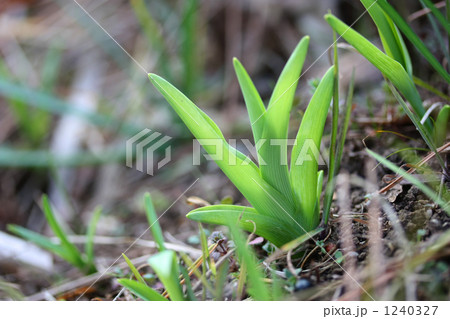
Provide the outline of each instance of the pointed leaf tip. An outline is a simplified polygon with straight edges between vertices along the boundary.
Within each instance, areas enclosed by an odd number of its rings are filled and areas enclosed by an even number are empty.
[[[234,57],[233,60],[233,65],[235,69],[238,67],[242,67],[242,63],[240,62],[238,58]]]
[[[164,79],[162,77],[154,73],[148,73],[148,76],[149,78],[152,82],[155,81],[162,79]]]

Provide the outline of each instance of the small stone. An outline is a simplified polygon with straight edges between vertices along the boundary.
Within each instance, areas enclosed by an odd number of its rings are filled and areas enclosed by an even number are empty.
[[[358,261],[361,261],[365,259],[366,257],[366,252],[363,252],[357,256]]]
[[[441,222],[438,220],[434,218],[430,220],[430,222],[434,227],[439,228],[441,226]]]
[[[300,278],[295,284],[294,289],[295,292],[307,289],[313,286],[310,280],[304,278]]]

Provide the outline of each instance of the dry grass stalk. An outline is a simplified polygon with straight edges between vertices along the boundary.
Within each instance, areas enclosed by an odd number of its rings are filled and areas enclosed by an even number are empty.
[[[373,282],[383,274],[384,274],[386,262],[383,254],[382,237],[382,232],[380,222],[380,202],[379,195],[377,192],[377,177],[375,172],[372,168],[377,165],[372,157],[366,159],[365,164],[365,172],[368,182],[366,185],[366,189],[367,193],[372,194],[371,200],[368,207],[369,251],[369,270],[372,282]],[[376,289],[376,294],[380,297],[383,293],[384,287],[380,285]]]
[[[352,216],[350,204],[350,185],[348,172],[342,171],[337,178],[337,189],[338,203],[340,208],[339,219],[339,230],[341,238],[340,244],[344,255],[344,268],[346,272],[344,279],[344,283],[346,292],[357,290],[360,291],[357,282],[358,278],[357,274],[355,252],[355,246],[353,242],[352,223]]]

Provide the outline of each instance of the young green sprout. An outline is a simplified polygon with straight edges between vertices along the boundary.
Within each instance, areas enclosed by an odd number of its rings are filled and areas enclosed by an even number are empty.
[[[214,157],[217,164],[253,207],[230,205],[215,205],[199,208],[190,212],[187,217],[195,221],[233,226],[237,224],[244,230],[253,231],[278,246],[282,245],[316,228],[319,222],[320,196],[322,185],[318,185],[318,180],[322,181],[322,175],[318,171],[318,152],[329,107],[332,99],[334,82],[334,67],[330,68],[322,78],[304,114],[293,148],[289,167],[287,161],[287,144],[289,120],[296,89],[306,55],[310,37],[304,37],[296,47],[279,77],[267,107],[264,104],[251,79],[240,62],[234,58],[234,66],[247,108],[258,156],[259,166],[249,158],[228,144],[218,126],[200,109],[182,93],[167,81],[155,74],[148,74],[151,81],[177,113],[199,142],[210,155],[221,154]],[[214,144],[204,142],[212,139],[216,140]]]
[[[59,243],[54,243],[50,238],[17,225],[10,224],[6,227],[10,232],[15,234],[40,246],[65,260],[72,265],[78,268],[86,274],[91,274],[96,272],[94,249],[94,238],[97,224],[101,215],[102,210],[99,206],[94,212],[88,227],[86,235],[85,252],[83,253],[69,240],[67,232],[60,224],[56,218],[48,198],[45,194],[42,198],[42,206],[45,218],[53,232],[59,240]]]

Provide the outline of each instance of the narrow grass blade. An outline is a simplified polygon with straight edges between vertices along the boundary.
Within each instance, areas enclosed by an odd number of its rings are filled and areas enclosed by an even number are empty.
[[[436,88],[427,83],[419,78],[415,76],[413,78],[414,84],[425,89],[426,90],[446,100],[450,100],[450,96],[445,94]]]
[[[423,42],[420,39],[407,23],[395,9],[385,0],[378,0],[378,4],[384,11],[394,22],[397,26],[409,40],[414,46],[423,56],[430,64],[442,77],[446,81],[450,84],[450,75],[433,55]]]
[[[441,34],[441,32],[437,23],[435,19],[435,16],[428,14],[427,13],[427,17],[433,30],[435,38],[435,40],[441,48],[442,51],[447,61],[450,61],[450,53],[448,49],[448,47],[446,47],[446,42],[444,38]],[[420,0],[421,3],[425,10],[427,8],[424,2]],[[447,24],[450,29],[450,23],[444,23]],[[447,32],[447,35],[450,36],[450,33]],[[437,11],[440,13],[438,10]]]
[[[429,0],[420,0],[433,14],[445,30],[447,34],[450,34],[450,23],[446,18],[433,3]]]
[[[117,130],[124,135],[133,135],[143,129],[132,124],[122,122],[110,116],[93,112],[84,111],[67,102],[49,94],[13,83],[12,82],[0,75],[0,95],[1,95],[9,99],[13,99],[27,105],[28,107],[33,106],[41,110],[55,114],[70,115],[78,117],[90,123],[101,127],[105,127],[113,130]]]
[[[321,170],[317,173],[317,189],[316,194],[317,199],[316,206],[318,206],[320,202],[320,199],[322,191],[323,186],[324,172],[325,171]]]
[[[223,294],[225,285],[229,270],[229,263],[228,259],[218,267],[218,269],[217,274],[215,282],[215,301],[219,301],[223,300]]]
[[[19,289],[16,284],[6,281],[0,278],[0,291],[2,292],[2,296],[5,296],[1,299],[5,300],[9,299],[12,301],[21,301],[25,300],[25,297]]]
[[[318,234],[324,230],[323,228],[318,228],[305,234],[283,245],[280,249],[285,252],[295,249],[299,246]]]
[[[45,217],[55,235],[61,240],[61,246],[71,258],[74,265],[83,270],[85,264],[81,255],[81,254],[75,245],[70,242],[67,237],[65,231],[61,227],[57,221],[55,217],[51,208],[50,203],[47,196],[43,194],[42,201],[42,206]]]
[[[303,217],[303,226],[307,231],[313,229],[317,226],[319,217],[318,210],[316,206],[317,194],[318,153],[325,123],[333,94],[334,78],[334,67],[331,67],[323,77],[312,98],[308,106],[304,115],[296,138],[296,142],[292,150],[290,175],[292,187],[300,205],[300,213]]]
[[[168,301],[167,299],[151,288],[139,282],[133,280],[122,278],[123,279],[118,279],[119,284],[123,286],[129,290],[134,294],[145,301]]]
[[[91,269],[89,271],[93,273],[96,272],[96,269],[94,261],[94,238],[96,230],[96,228],[102,212],[102,208],[101,207],[97,207],[94,212],[90,222],[88,226],[86,237],[85,251],[86,255],[87,263]]]
[[[238,59],[234,58],[233,62],[236,74],[243,94],[249,117],[251,125],[254,138],[255,145],[258,145],[258,141],[261,139],[264,125],[264,121],[263,117],[266,111],[265,107],[263,102],[250,77]]]
[[[446,104],[440,111],[437,117],[435,124],[435,130],[434,137],[436,145],[439,146],[443,145],[450,127],[450,105]]]
[[[236,297],[239,301],[240,300],[244,297],[243,291],[244,293],[245,284],[247,280],[247,266],[244,261],[240,260],[240,265],[238,277],[238,281],[236,289]]]
[[[0,146],[0,167],[16,167],[37,168],[74,167],[105,164],[106,163],[114,163],[126,160],[126,155],[123,147],[115,149],[106,149],[101,152],[101,154],[95,154],[87,152],[79,152],[65,156],[58,156],[48,150],[26,150],[5,146]]]
[[[165,250],[149,258],[148,261],[149,265],[152,267],[163,284],[165,288],[169,294],[170,299],[174,301],[183,301],[184,298],[178,277],[180,272],[175,252],[170,250]]]
[[[446,18],[447,22],[450,22],[450,0],[446,0]],[[450,52],[450,32],[447,36],[448,50],[449,54]]]
[[[188,270],[194,274],[198,280],[200,280],[203,286],[203,288],[213,293],[214,290],[209,282],[206,277],[201,274],[196,265],[199,259],[197,261],[193,262],[186,254],[180,252],[180,256],[184,262],[188,267]]]
[[[201,258],[202,270],[202,277],[206,278],[207,269],[207,265],[210,261],[209,247],[208,246],[206,235],[201,224],[202,223],[198,223],[199,227],[200,240],[201,244],[202,254]],[[206,298],[206,291],[205,287],[203,287],[202,294],[202,299],[205,300]]]
[[[122,256],[129,267],[131,271],[135,277],[138,281],[146,286],[147,286],[146,282],[145,281],[131,261],[123,252],[122,255]]]
[[[331,14],[326,14],[325,18],[329,25],[348,42],[362,55],[377,68],[394,84],[410,103],[416,114],[421,118],[426,112],[423,106],[421,98],[412,80],[401,64],[385,54],[361,35],[347,25]],[[430,120],[427,120],[425,124],[426,128],[430,133],[432,130],[432,124]]]
[[[206,274],[207,266],[208,265],[214,277],[216,274],[216,269],[214,261],[211,258],[209,252],[208,242],[206,234],[201,224],[202,223],[198,223],[201,243],[203,262],[203,269],[204,275]]]
[[[180,265],[180,270],[184,279],[185,283],[187,296],[187,300],[192,301],[197,301],[197,299],[194,294],[191,282],[190,277],[186,268],[181,266]]]
[[[145,209],[148,222],[155,241],[158,245],[158,249],[160,252],[165,250],[163,233],[162,232],[154,206],[151,197],[149,193],[145,193],[144,198]]]
[[[352,108],[355,77],[355,70],[353,70],[351,79],[346,100],[345,115],[343,121],[343,125],[340,134],[339,139],[339,143],[336,151],[337,155],[336,154],[335,174],[339,171],[343,153],[346,137],[349,125]],[[335,176],[327,182],[323,204],[323,218],[322,216],[323,225],[327,225],[333,196],[335,188]]]
[[[198,27],[198,22],[199,0],[185,0],[183,4],[183,15],[181,19],[182,23],[180,26],[180,35],[182,43],[181,48],[181,57],[183,64],[183,89],[188,95],[192,94],[201,81],[201,66],[198,49],[201,46],[198,40],[198,32],[200,31]]]
[[[286,242],[291,240],[305,232],[300,227],[291,220],[285,219],[278,220],[257,213],[256,210],[250,207],[230,205],[213,205],[196,209],[188,213],[187,216],[189,219],[206,223],[224,225],[229,225],[230,221],[233,227],[237,225],[245,231],[252,232],[267,239],[275,245],[279,246]]]
[[[273,268],[271,272],[272,285],[271,289],[272,295],[272,300],[277,301],[279,301],[286,300],[285,296],[284,298],[285,293],[283,280],[278,276],[274,270]]]
[[[59,245],[54,243],[48,238],[44,236],[20,226],[16,225],[9,224],[7,226],[7,230],[14,234],[23,238],[49,251],[67,261],[71,263],[72,261],[71,256],[67,254],[65,250]]]
[[[344,147],[349,126],[351,115],[353,103],[353,99],[355,82],[355,71],[353,68],[352,76],[348,90],[346,101],[345,113],[343,121],[343,126],[339,138],[339,144],[337,150],[337,156],[336,160],[337,162],[336,166],[336,170],[339,170],[342,158]]]
[[[55,41],[47,51],[41,71],[41,86],[44,92],[53,94],[55,89],[57,85],[58,76],[61,68],[62,48]]]
[[[386,159],[378,154],[368,149],[365,150],[378,161],[392,171],[401,176],[419,189],[427,196],[433,201],[435,202],[450,215],[450,207],[449,203],[445,202],[439,195],[430,188],[420,181],[420,180],[409,174],[404,170]]]
[[[332,113],[332,126],[330,146],[329,151],[329,156],[328,173],[324,202],[325,205],[328,201],[327,197],[332,196],[334,190],[334,180],[337,173],[336,161],[337,151],[336,152],[337,144],[337,140],[339,121],[339,105],[340,101],[339,94],[339,58],[337,44],[336,33],[333,29],[334,68],[335,66],[334,75],[333,100]],[[324,205],[323,214],[323,220],[325,220],[326,215],[329,208]],[[319,193],[316,205],[320,209],[320,195]],[[322,189],[322,181],[320,184],[320,192]],[[319,183],[318,186],[319,189]]]
[[[269,215],[278,218],[284,218],[285,214],[282,210],[293,211],[293,206],[285,196],[281,194],[265,181],[261,176],[258,167],[246,156],[229,145],[225,140],[220,130],[213,121],[181,92],[165,80],[154,74],[149,75],[152,82],[178,114],[189,129],[208,153],[216,156],[216,163],[250,203],[260,214]],[[267,192],[271,195],[267,197]]]
[[[392,84],[388,84],[394,96],[400,104],[405,112],[409,117],[412,121],[418,131],[431,151],[435,153],[438,160],[442,168],[446,167],[445,166],[443,159],[437,151],[433,138],[430,133],[429,133],[421,122],[413,112],[408,107],[403,99]]]
[[[401,64],[411,77],[412,75],[412,66],[410,57],[405,44],[401,35],[394,23],[377,4],[377,0],[360,0],[368,11],[376,25],[385,50],[386,54]]]
[[[258,265],[256,257],[252,249],[248,246],[245,238],[239,229],[236,227],[231,226],[229,229],[236,248],[237,255],[239,259],[241,265],[244,264],[247,270],[246,274],[247,276],[248,289],[247,290],[254,300],[261,301],[270,301],[270,291],[264,281],[264,276],[259,266]],[[230,223],[232,222],[230,219]]]
[[[285,66],[277,82],[273,92],[266,112],[264,116],[264,126],[262,138],[267,141],[262,144],[258,151],[259,156],[264,159],[266,165],[260,165],[261,177],[281,193],[286,195],[290,201],[294,204],[289,178],[287,159],[287,143],[289,120],[296,89],[308,48],[309,42],[309,37],[304,37],[298,44]]]

